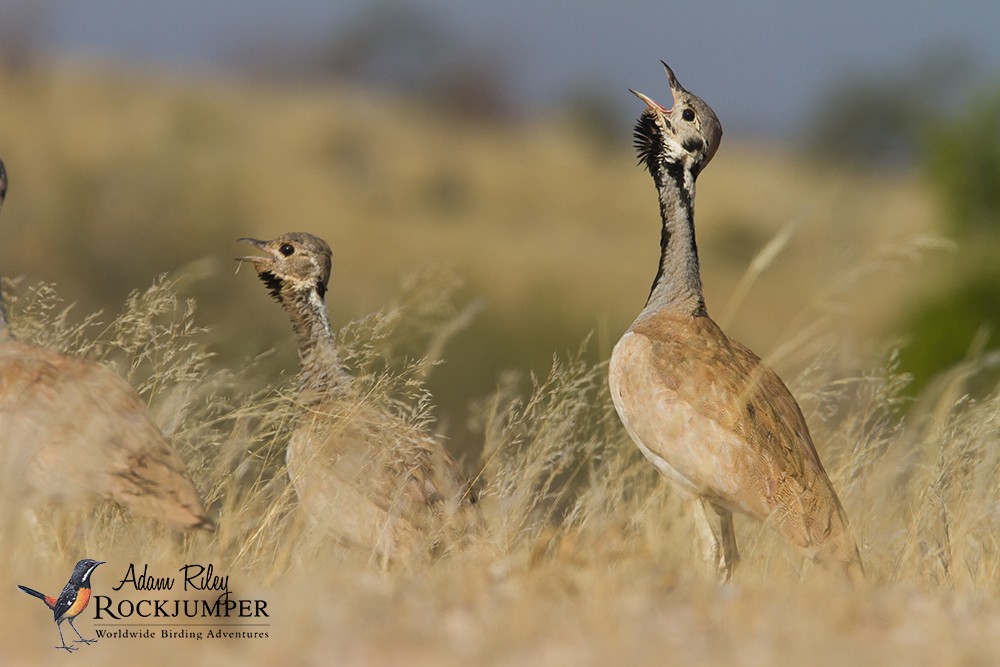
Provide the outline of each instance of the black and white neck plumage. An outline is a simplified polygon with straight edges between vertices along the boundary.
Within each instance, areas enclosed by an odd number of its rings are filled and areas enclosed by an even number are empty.
[[[99,561],[92,559],[84,559],[79,561],[74,568],[73,572],[67,585],[73,585],[77,586],[90,587],[90,579],[93,572],[98,566],[105,563],[104,561]]]
[[[338,355],[325,301],[330,274],[332,253],[328,244],[317,236],[303,232],[285,233],[269,241],[245,238],[239,241],[254,245],[268,256],[245,256],[237,259],[253,263],[260,279],[267,286],[272,297],[280,303],[289,316],[298,340],[298,350],[301,366],[301,388],[315,393],[319,399],[327,392],[344,387],[349,378],[342,366]]]
[[[666,309],[677,310],[693,316],[706,314],[702,290],[694,225],[695,182],[698,176],[715,154],[721,141],[722,127],[713,110],[700,98],[688,92],[680,85],[671,69],[663,62],[673,99],[673,107],[667,108],[641,93],[632,90],[647,106],[636,124],[634,135],[639,160],[651,174],[658,192],[662,225],[660,262],[644,312]]]

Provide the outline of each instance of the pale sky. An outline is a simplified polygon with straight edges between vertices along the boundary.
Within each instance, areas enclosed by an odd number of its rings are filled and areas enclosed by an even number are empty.
[[[877,77],[899,71],[931,53],[958,49],[970,57],[980,78],[1000,83],[1000,2],[967,0],[931,3],[914,0],[799,2],[793,0],[668,2],[664,0],[644,0],[629,3],[591,0],[515,0],[468,2],[427,0],[398,4],[424,12],[462,43],[486,49],[504,62],[514,94],[528,110],[555,103],[567,89],[589,88],[608,92],[610,99],[620,100],[622,114],[632,114],[635,101],[625,92],[628,86],[653,93],[664,88],[659,59],[670,62],[683,84],[711,101],[730,129],[787,134],[798,130],[826,88],[848,74]],[[33,6],[47,50],[63,55],[118,59],[189,71],[228,65],[245,43],[268,43],[278,51],[296,48],[305,40],[333,34],[364,11],[382,3],[365,0],[172,0],[168,2],[136,2],[132,0],[47,0],[0,0],[0,22],[24,13],[23,6]]]

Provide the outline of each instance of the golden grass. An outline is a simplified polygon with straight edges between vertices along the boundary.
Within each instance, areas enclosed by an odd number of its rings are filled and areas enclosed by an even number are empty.
[[[208,355],[189,307],[176,298],[172,281],[161,280],[134,295],[111,324],[70,325],[50,286],[18,287],[16,333],[45,332],[46,343],[117,364],[142,393],[187,461],[220,522],[216,534],[181,537],[110,507],[76,513],[53,507],[29,512],[7,497],[0,529],[9,554],[3,582],[55,587],[77,558],[88,555],[109,560],[94,578],[98,593],[108,593],[131,561],[170,574],[184,563],[211,563],[231,577],[243,597],[266,598],[271,614],[268,640],[155,640],[148,644],[107,639],[72,656],[86,663],[140,659],[147,664],[285,664],[293,656],[293,664],[593,664],[664,661],[697,664],[952,664],[1000,657],[998,588],[1000,463],[996,423],[1000,397],[973,403],[962,396],[962,381],[979,362],[972,360],[922,399],[926,410],[897,412],[903,384],[892,360],[855,376],[838,375],[841,362],[833,349],[817,351],[803,372],[791,379],[859,540],[872,582],[853,590],[838,577],[809,564],[762,525],[737,521],[744,561],[733,586],[716,587],[695,554],[691,526],[669,488],[638,454],[617,423],[605,389],[605,368],[574,355],[555,359],[549,374],[528,379],[507,373],[495,394],[469,407],[473,430],[485,442],[482,456],[466,465],[482,472],[487,530],[443,558],[399,561],[386,569],[312,533],[302,521],[283,469],[283,447],[297,410],[289,383],[256,386],[253,377],[238,377]],[[399,428],[425,428],[427,413],[421,363],[395,353],[403,347],[433,346],[435,329],[451,322],[456,309],[445,300],[440,275],[407,286],[389,308],[344,328],[341,344],[369,399],[391,407],[402,417]],[[53,630],[43,608],[14,594],[0,614],[5,664],[34,664],[51,658]]]
[[[998,393],[973,402],[962,391],[966,378],[993,359],[976,354],[918,399],[918,410],[899,411],[903,385],[891,345],[878,337],[906,297],[923,286],[927,271],[914,268],[929,239],[931,213],[910,180],[824,169],[771,149],[728,142],[699,184],[699,228],[710,310],[731,317],[730,330],[776,364],[802,405],[821,454],[850,518],[872,581],[856,590],[802,559],[763,525],[737,520],[743,562],[734,586],[713,585],[696,556],[689,516],[621,430],[607,396],[603,358],[640,305],[652,274],[657,234],[654,194],[626,151],[608,155],[551,126],[500,128],[455,125],[401,102],[332,92],[130,81],[63,69],[33,78],[0,81],[7,117],[0,129],[13,190],[0,222],[10,232],[0,269],[32,277],[7,285],[17,335],[113,364],[139,391],[189,467],[220,522],[217,533],[179,536],[105,505],[93,511],[24,507],[0,487],[0,533],[7,557],[0,584],[10,597],[0,611],[0,664],[24,666],[71,659],[80,664],[485,664],[892,665],[992,664],[1000,661]],[[441,559],[398,562],[387,570],[312,533],[300,518],[283,468],[284,446],[296,415],[292,374],[294,366],[285,319],[252,277],[228,274],[236,235],[269,236],[295,227],[320,233],[334,244],[333,310],[345,358],[372,400],[386,404],[408,429],[433,424],[455,438],[469,472],[482,471],[487,531]],[[241,597],[267,599],[271,614],[268,640],[101,641],[68,657],[57,653],[49,614],[13,584],[56,592],[78,557],[108,559],[94,576],[95,591],[106,595],[132,562],[166,574],[189,562],[209,563],[230,576]],[[441,421],[431,419],[430,390],[464,376]],[[398,284],[400,274],[446,260],[466,285],[434,270]],[[103,307],[118,316],[97,315],[82,286],[112,285]],[[67,313],[61,294],[82,305]],[[89,610],[78,626],[93,634]]]

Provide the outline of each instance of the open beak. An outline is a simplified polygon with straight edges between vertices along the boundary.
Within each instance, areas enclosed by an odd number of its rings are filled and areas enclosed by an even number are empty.
[[[267,253],[272,255],[271,257],[255,256],[243,256],[234,259],[241,262],[246,261],[258,266],[262,264],[267,264],[273,262],[273,256],[273,252],[267,248],[265,241],[251,238],[240,238],[237,242],[246,243],[254,246],[263,252]]]
[[[630,88],[629,91],[645,103],[649,109],[660,115],[667,115],[672,111],[673,103],[670,107],[666,107],[661,104],[656,102],[646,95]],[[676,100],[677,93],[684,90],[680,85],[671,69],[665,62],[661,61],[666,73],[671,93],[672,100]]]
[[[672,109],[667,108],[656,102],[646,95],[633,89],[629,88],[630,92],[645,103],[646,103],[647,108],[661,115],[669,114]]]

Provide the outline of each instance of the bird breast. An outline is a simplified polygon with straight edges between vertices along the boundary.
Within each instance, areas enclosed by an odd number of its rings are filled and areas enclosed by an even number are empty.
[[[700,412],[683,397],[672,380],[657,371],[658,364],[650,364],[651,344],[643,335],[630,332],[624,335],[613,351],[609,369],[609,382],[614,405],[627,431],[642,453],[668,479],[690,493],[711,498],[733,510],[757,515],[756,508],[742,507],[739,501],[742,474],[740,460],[746,445],[739,436]]]

